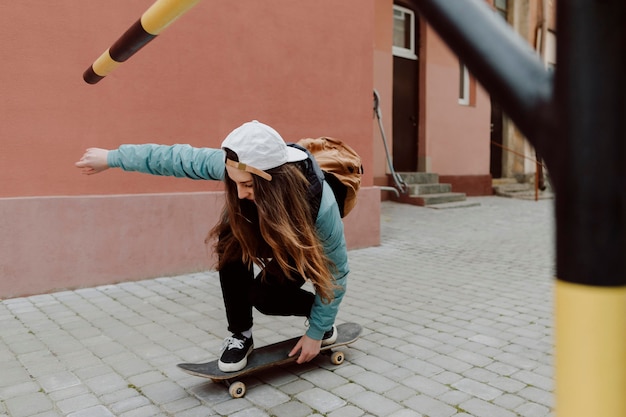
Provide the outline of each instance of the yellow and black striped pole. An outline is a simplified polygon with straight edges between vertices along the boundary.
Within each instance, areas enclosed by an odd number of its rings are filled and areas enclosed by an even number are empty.
[[[557,417],[626,417],[626,125],[623,120],[626,113],[626,50],[624,41],[626,37],[626,3],[622,0],[569,0],[557,3],[558,39],[556,77],[556,94],[557,110],[552,114],[559,116],[558,145],[552,152],[559,155],[559,161],[552,166],[551,174],[555,173],[556,202],[557,280],[555,286],[555,409]]]
[[[83,79],[90,84],[94,84],[98,82],[158,35],[174,21],[194,6],[199,0],[157,0],[118,40],[95,61],[83,74]]]

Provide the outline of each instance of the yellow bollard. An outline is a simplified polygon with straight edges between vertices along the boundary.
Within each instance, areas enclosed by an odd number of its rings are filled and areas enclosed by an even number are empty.
[[[556,344],[558,348],[556,352],[556,414],[560,417],[626,417],[626,287],[609,287],[582,285],[557,280],[555,292],[555,307]]]

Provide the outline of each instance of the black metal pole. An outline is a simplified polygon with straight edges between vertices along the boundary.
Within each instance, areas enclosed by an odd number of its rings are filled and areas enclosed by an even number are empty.
[[[559,135],[563,144],[558,162],[556,183],[557,195],[557,268],[559,277],[577,283],[606,286],[626,285],[626,46],[626,21],[624,0],[567,0],[559,3],[557,14],[559,29],[558,37],[556,91],[560,125]]]
[[[559,3],[557,12],[558,38],[556,78],[556,104],[560,129],[561,155],[550,170],[556,170],[557,280],[555,291],[556,314],[556,409],[559,415],[578,417],[594,415],[621,417],[626,415],[626,143],[626,7],[623,0],[564,0]]]

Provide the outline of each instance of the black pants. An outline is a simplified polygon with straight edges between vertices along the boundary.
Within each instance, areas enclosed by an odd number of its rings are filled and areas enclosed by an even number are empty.
[[[292,273],[293,279],[285,277],[275,261],[271,261],[265,270],[265,276],[262,280],[262,272],[256,278],[252,269],[247,267],[243,262],[237,261],[225,265],[219,272],[220,281],[224,300],[228,324],[228,330],[233,333],[244,332],[253,326],[252,307],[264,314],[271,315],[309,317],[315,295],[308,291],[301,288],[305,282],[303,278]]]

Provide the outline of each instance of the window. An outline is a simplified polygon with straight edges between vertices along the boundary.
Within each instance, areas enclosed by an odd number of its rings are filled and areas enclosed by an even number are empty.
[[[499,15],[503,17],[506,22],[507,20],[507,13],[508,11],[507,0],[495,0],[494,4],[497,11]]]
[[[470,105],[470,81],[469,72],[466,66],[459,60],[459,67],[460,71],[459,72],[460,76],[459,85],[459,96],[458,100],[459,104],[464,105]]]
[[[415,15],[413,11],[403,7],[394,5],[393,10],[393,55],[410,59],[416,60],[417,56],[415,52]]]

